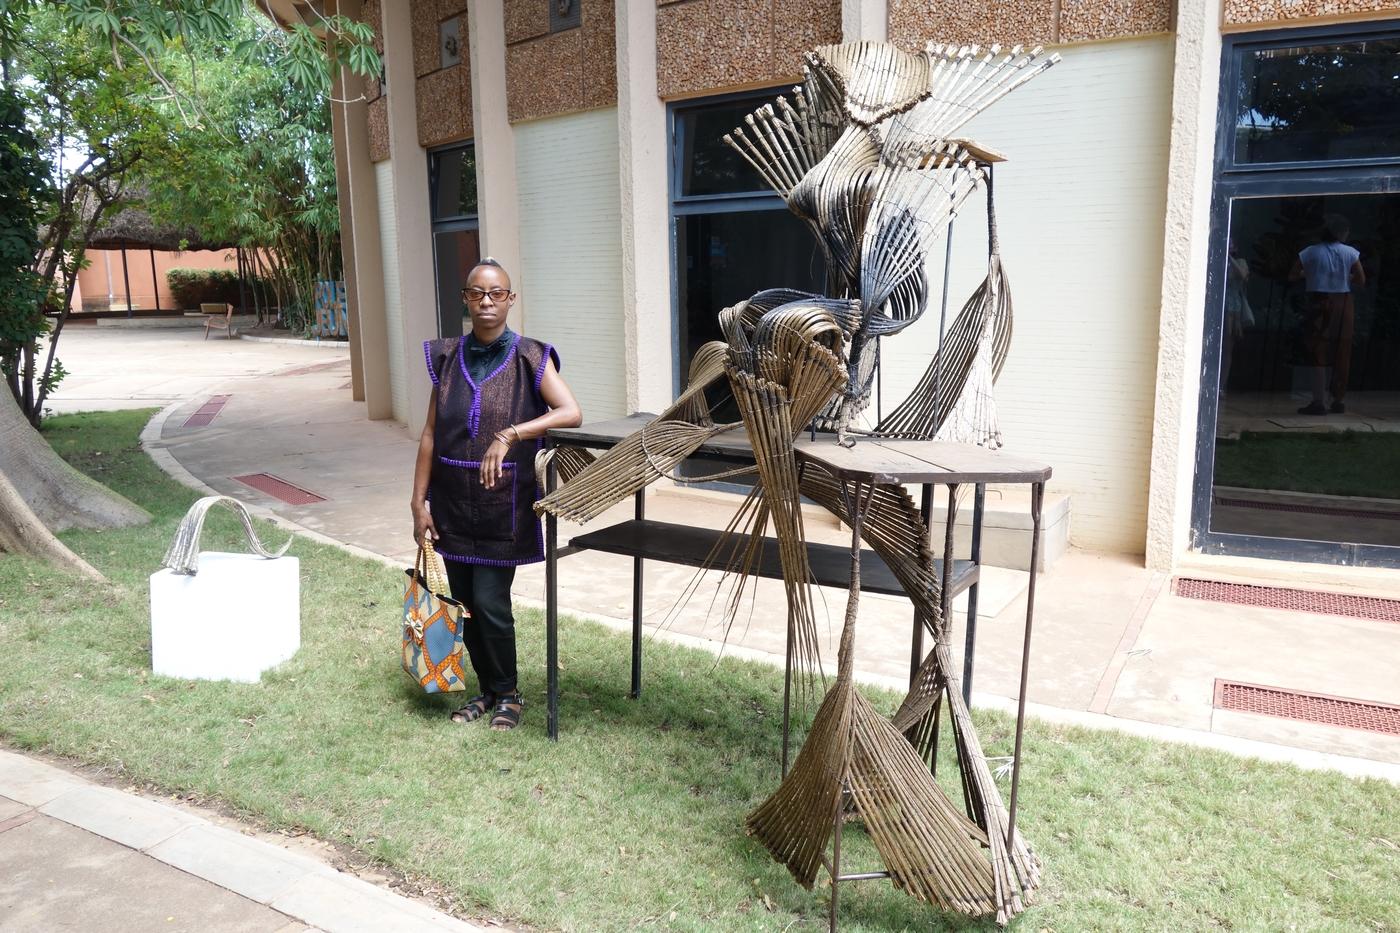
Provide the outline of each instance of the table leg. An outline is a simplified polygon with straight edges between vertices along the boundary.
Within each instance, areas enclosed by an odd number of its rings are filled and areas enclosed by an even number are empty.
[[[980,558],[982,529],[986,488],[984,483],[977,483],[975,487],[974,506],[970,558],[978,574],[978,578],[969,589],[963,672],[963,693],[965,704],[971,709],[971,694],[974,665],[978,599],[981,564]]]
[[[547,736],[552,741],[558,741],[558,599],[557,576],[557,518],[548,512],[545,519],[546,557],[546,643],[547,677]],[[557,480],[556,466],[551,459],[546,469],[546,495],[554,490]]]
[[[630,696],[634,700],[640,697],[641,691],[643,597],[644,593],[644,563],[641,555],[633,558],[633,584],[631,681]],[[635,492],[635,518],[639,521],[645,519],[645,489]]]
[[[1027,603],[1014,749],[1013,765],[1007,834],[1007,843],[1009,847],[1014,845],[1018,792],[1021,767],[1024,718],[1027,698],[1028,666],[1033,622],[1043,500],[1045,487],[1043,482],[1032,485],[1032,538],[1030,573],[1027,596]]]
[[[911,649],[910,674],[910,686],[913,687],[924,659],[923,641],[924,627],[927,623],[916,610],[914,616]],[[923,484],[920,510],[922,522],[925,532],[925,546],[931,540],[931,522],[934,488],[932,484]]]

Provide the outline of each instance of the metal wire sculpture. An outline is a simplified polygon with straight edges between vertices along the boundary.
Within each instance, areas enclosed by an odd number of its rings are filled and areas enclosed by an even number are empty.
[[[1007,839],[1008,819],[961,694],[942,636],[893,721],[880,716],[854,687],[854,635],[859,603],[859,553],[862,540],[889,566],[935,637],[947,634],[940,589],[920,510],[902,487],[850,483],[811,466],[799,472],[793,449],[795,435],[809,429],[833,432],[847,446],[861,434],[1001,445],[991,389],[1010,351],[1012,309],[986,173],[987,151],[955,135],[973,116],[1059,60],[1036,49],[934,45],[914,54],[880,42],[820,47],[805,54],[803,84],[746,117],[743,125],[724,137],[812,230],[826,263],[829,297],[781,289],[766,290],[719,312],[723,339],[700,347],[680,398],[647,426],[600,456],[550,451],[564,484],[536,504],[537,510],[582,523],[665,475],[717,434],[743,428],[752,446],[758,478],[710,560],[742,581],[724,610],[731,625],[770,523],[778,541],[788,607],[787,663],[810,683],[821,669],[800,500],[804,497],[852,522],[854,567],[834,682],[825,693],[802,751],[774,794],[747,818],[747,828],[805,887],[812,887],[838,817],[847,811],[862,819],[896,887],[933,904],[1004,923],[1020,911],[1039,878],[1038,861],[1017,832]],[[987,192],[989,252],[987,277],[960,310],[913,390],[872,428],[860,427],[879,362],[879,344],[919,320],[929,304],[928,259],[962,205],[978,190]],[[930,774],[939,710],[948,701],[968,815],[951,802]],[[718,393],[733,399],[742,420],[716,424],[706,400]]]

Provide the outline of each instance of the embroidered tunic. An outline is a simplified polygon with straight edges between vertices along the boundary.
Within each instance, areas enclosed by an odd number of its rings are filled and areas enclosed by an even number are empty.
[[[434,456],[429,483],[429,506],[439,537],[435,549],[446,560],[494,566],[514,566],[543,560],[543,535],[532,505],[542,494],[535,480],[534,458],[543,441],[514,443],[503,462],[501,477],[494,489],[486,489],[480,482],[481,461],[498,431],[543,415],[548,409],[539,393],[547,359],[553,358],[557,370],[561,363],[552,346],[515,334],[502,363],[478,382],[471,376],[467,363],[467,336],[425,341],[424,354],[436,394]]]

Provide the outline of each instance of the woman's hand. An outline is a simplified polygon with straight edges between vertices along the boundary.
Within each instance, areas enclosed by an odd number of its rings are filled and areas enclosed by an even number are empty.
[[[488,448],[481,461],[480,476],[482,485],[488,489],[495,489],[502,475],[504,458],[509,452],[510,446],[501,440],[499,435]]]
[[[438,536],[430,511],[424,502],[418,501],[411,504],[414,526],[414,540],[421,548],[426,535],[428,541],[437,542]]]

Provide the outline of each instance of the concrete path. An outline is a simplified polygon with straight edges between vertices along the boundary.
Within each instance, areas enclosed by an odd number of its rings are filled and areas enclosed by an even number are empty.
[[[337,870],[316,856],[261,840],[229,820],[215,821],[175,806],[89,782],[71,772],[0,749],[0,931],[102,930],[106,933],[145,933],[149,931],[288,933],[307,930],[423,933],[480,929]]]
[[[1400,623],[1182,599],[1166,577],[1144,570],[1139,557],[1072,550],[1039,578],[1029,680],[1029,698],[1041,707],[1094,716],[1111,727],[1166,726],[1208,736],[1250,739],[1322,754],[1400,766],[1400,736],[1216,709],[1217,678],[1381,703],[1400,704],[1393,659],[1400,655]],[[396,564],[410,562],[413,546],[407,505],[418,429],[364,419],[364,406],[350,399],[348,356],[314,348],[201,339],[197,332],[74,330],[64,334],[61,355],[71,373],[54,402],[58,410],[170,403],[147,431],[147,447],[168,469]],[[760,580],[748,610],[725,638],[709,608],[719,589],[718,575],[650,562],[643,613],[649,634],[781,662],[784,612],[781,585]],[[1015,696],[1019,680],[1027,575],[1017,571],[988,567],[980,599],[974,688],[985,701]],[[561,561],[561,606],[567,611],[618,625],[630,619],[631,559],[586,552]],[[858,667],[866,679],[894,684],[908,681],[911,611],[903,599],[872,596],[863,601],[857,648]],[[737,496],[661,486],[648,496],[648,517],[721,528],[732,515]],[[263,471],[325,498],[311,505],[287,505],[232,478]],[[833,657],[845,592],[823,590],[827,657]],[[543,592],[543,567],[522,568],[515,591],[522,602],[537,603]],[[1399,574],[1352,572],[1379,596],[1400,596]],[[813,513],[808,532],[819,539],[845,545],[848,536],[824,513]],[[230,396],[217,417],[207,426],[184,426],[188,416],[215,394]],[[1326,567],[1269,564],[1270,573],[1286,570],[1301,585],[1328,578]],[[600,527],[631,514],[627,501],[587,527]],[[960,604],[954,618],[954,645],[961,652],[966,621]],[[1226,566],[1245,580],[1255,562],[1238,561]],[[561,524],[561,542],[578,532]],[[560,648],[568,658],[567,629]],[[1222,577],[1218,561],[1209,575]]]

